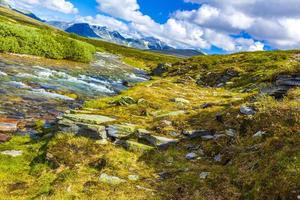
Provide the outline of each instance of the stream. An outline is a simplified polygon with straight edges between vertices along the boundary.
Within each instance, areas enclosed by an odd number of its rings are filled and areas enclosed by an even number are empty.
[[[74,69],[70,68],[60,68],[49,66],[28,66],[21,64],[8,64],[0,61],[0,118],[8,118],[17,119],[22,125],[22,132],[31,131],[32,123],[37,119],[41,119],[46,121],[50,125],[55,122],[56,118],[68,109],[72,109],[79,108],[85,100],[95,98],[117,95],[120,91],[128,89],[127,85],[131,83],[136,83],[145,81],[149,78],[145,72],[123,63],[118,56],[106,53],[97,53],[94,61],[87,70]]]

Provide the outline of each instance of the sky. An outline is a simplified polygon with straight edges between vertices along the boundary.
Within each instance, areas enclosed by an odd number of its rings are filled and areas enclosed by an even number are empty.
[[[14,7],[31,11],[41,18],[48,20],[55,20],[73,22],[86,22],[95,25],[106,26],[113,30],[116,30],[129,37],[136,37],[151,36],[157,38],[170,45],[179,48],[189,48],[198,49],[210,54],[230,53],[244,51],[255,51],[275,49],[293,49],[300,48],[300,0],[83,0],[5,0]]]

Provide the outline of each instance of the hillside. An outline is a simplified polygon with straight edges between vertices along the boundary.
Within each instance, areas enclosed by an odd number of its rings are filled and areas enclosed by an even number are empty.
[[[162,55],[158,53],[153,53],[126,47],[111,43],[98,40],[89,39],[72,34],[70,34],[24,15],[19,12],[0,6],[0,18],[2,39],[1,52],[9,52],[35,55],[48,58],[61,59],[65,59],[83,62],[91,62],[96,47],[97,51],[104,51],[117,54],[123,57],[124,61],[129,64],[138,65],[148,70],[154,67],[161,62],[171,62],[179,60],[175,57]],[[34,41],[37,41],[38,37],[41,44],[35,44]]]
[[[1,177],[6,177],[0,192],[5,195],[32,197],[37,196],[44,199],[70,198],[91,199],[136,199],[255,199],[259,200],[288,199],[296,199],[300,191],[299,160],[299,105],[299,51],[294,51],[242,53],[222,56],[202,56],[180,61],[171,65],[160,65],[157,71],[164,72],[161,77],[153,77],[151,81],[139,84],[115,97],[108,97],[87,101],[82,109],[72,110],[59,119],[59,131],[76,133],[81,136],[40,127],[42,138],[34,141],[27,137],[14,136],[11,141],[0,146],[1,150],[18,148],[28,157],[11,162],[11,158],[2,158],[0,169],[10,166],[10,170],[1,170]],[[273,97],[266,88],[280,89],[282,95]],[[11,176],[11,170],[19,174],[16,179]],[[55,135],[49,135],[53,130]]]
[[[300,51],[268,51],[222,55],[203,55],[185,59],[127,47],[99,40],[86,38],[64,32],[8,9],[0,7],[0,112],[0,199],[50,199],[169,200],[279,200],[300,199]]]

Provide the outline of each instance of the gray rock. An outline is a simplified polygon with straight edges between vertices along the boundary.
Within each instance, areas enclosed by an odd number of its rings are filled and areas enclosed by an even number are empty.
[[[191,160],[193,160],[197,158],[198,156],[196,153],[192,152],[190,154],[189,152],[186,156],[185,155],[186,159]]]
[[[14,150],[5,150],[7,151],[2,151],[1,154],[3,155],[7,155],[9,156],[16,157],[20,156],[24,153],[22,151]]]
[[[183,134],[190,139],[196,139],[206,137],[204,138],[209,137],[209,138],[213,137],[210,131],[204,130],[193,130],[189,131],[184,131]]]
[[[108,117],[100,115],[82,114],[65,114],[63,117],[63,118],[68,119],[75,122],[84,123],[95,125],[100,125],[104,123],[109,122],[115,121],[115,119]]]
[[[200,179],[206,179],[210,174],[210,172],[201,172],[199,176]]]
[[[240,108],[240,112],[245,115],[254,115],[256,112],[250,107],[245,106],[241,106]]]
[[[225,131],[225,134],[228,136],[232,137],[236,137],[237,135],[236,131],[232,129],[229,129]]]
[[[175,139],[163,137],[151,135],[150,133],[145,133],[139,132],[138,135],[139,141],[141,141],[146,142],[146,143],[155,147],[161,148],[163,149],[167,148],[171,145],[173,145],[177,143],[178,141],[179,140]]]
[[[217,154],[214,158],[214,161],[217,162],[221,162],[222,160],[222,155],[221,154]]]
[[[119,124],[115,125],[111,125],[106,127],[106,131],[108,136],[114,138],[121,139],[128,138],[134,134],[136,130],[136,126],[132,124]]]
[[[216,138],[212,135],[205,135],[201,137],[201,139],[206,140],[212,140]]]
[[[158,66],[152,71],[152,75],[156,76],[160,76],[164,73],[167,72],[168,68],[172,66],[171,64],[167,63],[162,63],[158,64]]]
[[[100,140],[101,139],[107,139],[107,136],[106,131],[104,126],[100,125],[94,125],[85,123],[77,122],[64,118],[58,122],[59,128],[61,131],[66,132],[73,133],[77,135],[88,137],[94,139]]]
[[[267,134],[267,133],[263,131],[259,131],[253,135],[253,138],[257,138],[262,137]]]
[[[125,180],[115,176],[111,176],[105,173],[102,173],[99,178],[100,182],[105,183],[112,185],[118,185],[125,182],[127,181]]]

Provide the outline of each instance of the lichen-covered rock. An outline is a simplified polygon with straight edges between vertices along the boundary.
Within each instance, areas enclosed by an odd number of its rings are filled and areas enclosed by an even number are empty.
[[[131,97],[127,96],[125,96],[121,97],[121,98],[117,100],[112,102],[112,104],[117,105],[124,106],[133,105],[131,104],[135,104],[138,102]]]
[[[116,176],[112,176],[105,173],[102,173],[99,178],[100,182],[105,183],[112,185],[118,185],[125,182],[127,181]]]
[[[87,137],[94,139],[107,139],[107,136],[105,126],[99,125],[95,125],[77,122],[67,119],[63,119],[58,122],[59,126],[59,129],[64,132],[74,133],[74,134]]]
[[[150,145],[156,147],[164,149],[170,147],[168,146],[173,145],[179,142],[177,141],[179,140],[175,139],[169,138],[157,136],[151,135],[150,133],[144,132],[139,131],[138,135],[139,141],[141,141],[145,142]]]
[[[100,125],[104,123],[109,122],[115,121],[115,119],[108,117],[100,115],[82,114],[66,114],[62,117],[71,120],[75,122],[78,122],[90,124],[94,124]]]
[[[110,125],[106,127],[106,131],[108,136],[114,138],[121,139],[128,138],[134,134],[136,130],[136,126],[132,124],[118,124],[114,125]]]
[[[162,63],[158,64],[158,66],[152,71],[152,75],[156,76],[160,76],[164,73],[167,72],[168,68],[170,68],[172,65],[168,63]]]

